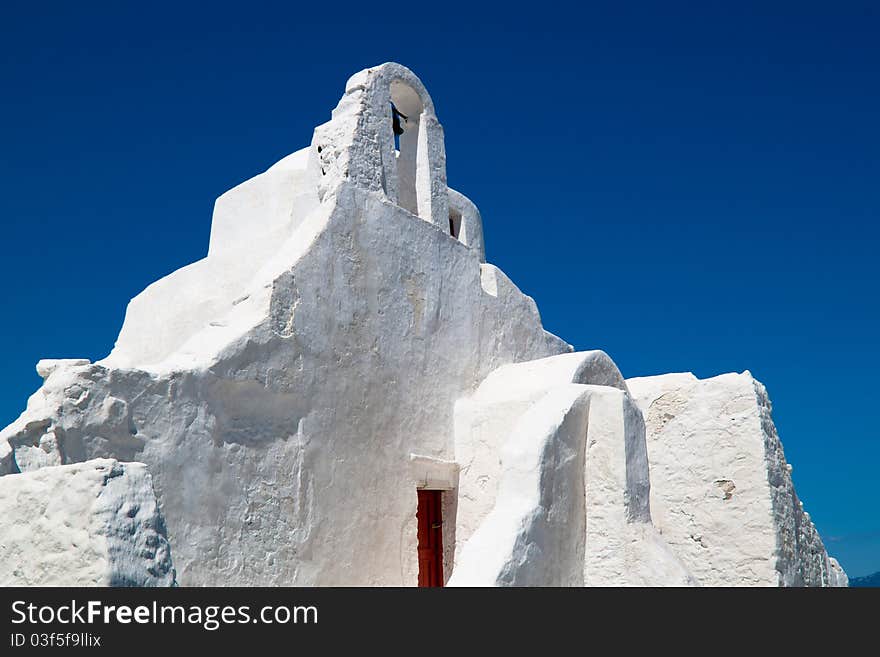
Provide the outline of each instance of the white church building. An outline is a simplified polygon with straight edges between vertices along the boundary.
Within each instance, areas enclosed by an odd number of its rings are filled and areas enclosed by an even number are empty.
[[[443,131],[427,89],[408,68],[389,62],[351,76],[329,121],[315,128],[311,143],[216,199],[208,256],[156,281],[131,300],[116,345],[104,360],[42,360],[36,367],[44,380],[20,417],[0,434],[0,585],[475,586],[846,586],[846,576],[826,549],[794,489],[764,387],[747,372],[699,380],[689,373],[626,380],[610,357],[600,350],[579,351],[543,329],[536,303],[485,258],[482,218],[474,202],[448,186]]]

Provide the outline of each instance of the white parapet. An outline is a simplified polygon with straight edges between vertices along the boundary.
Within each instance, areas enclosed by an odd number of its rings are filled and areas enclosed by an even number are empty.
[[[623,378],[611,359],[603,351],[596,351],[570,353],[504,366],[491,373],[471,396],[460,399],[455,405],[455,457],[461,466],[456,538],[458,549],[467,541],[494,506],[502,472],[500,455],[504,444],[525,412],[552,389],[569,383],[606,385],[625,387]]]
[[[501,447],[500,458],[502,469],[494,506],[473,534],[462,545],[449,586],[582,586],[585,542],[584,461],[585,439],[589,414],[589,386],[570,385],[554,387],[532,405],[519,419],[514,430]]]
[[[728,586],[817,586],[840,585],[845,582],[845,573],[829,561],[821,539],[795,492],[790,472],[771,415],[771,405],[763,385],[746,372],[699,380],[693,374],[675,374],[630,379],[626,382],[645,415],[651,478],[651,504],[654,521],[663,536],[703,585]]]
[[[455,567],[450,586],[537,585],[553,586],[690,585],[695,581],[652,527],[648,501],[650,484],[643,423],[640,410],[631,401],[615,364],[601,351],[565,354],[503,367],[493,372],[473,395],[456,404],[456,458],[461,462]]]

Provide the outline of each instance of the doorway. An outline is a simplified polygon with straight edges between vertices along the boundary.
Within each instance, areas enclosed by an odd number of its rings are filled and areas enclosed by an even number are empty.
[[[442,587],[444,583],[443,575],[442,506],[442,491],[419,489],[417,517],[418,525],[418,563],[419,567],[418,580],[419,587]]]

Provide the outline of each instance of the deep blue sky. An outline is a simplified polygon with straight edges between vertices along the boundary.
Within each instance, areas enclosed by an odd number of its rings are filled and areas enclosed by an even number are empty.
[[[312,128],[327,120],[351,73],[391,59],[409,66],[425,81],[446,131],[449,182],[477,202],[484,218],[488,257],[537,301],[547,328],[582,349],[603,348],[628,376],[691,370],[701,377],[748,369],[767,385],[798,491],[829,547],[852,576],[880,570],[876,372],[880,372],[877,251],[880,210],[880,15],[875,2],[586,3],[480,7],[477,3],[252,3],[5,2],[0,12],[0,180],[2,319],[0,323],[0,427],[15,418],[40,382],[33,367],[39,357],[103,357],[112,348],[128,299],[157,278],[206,254],[213,199],[310,141]]]

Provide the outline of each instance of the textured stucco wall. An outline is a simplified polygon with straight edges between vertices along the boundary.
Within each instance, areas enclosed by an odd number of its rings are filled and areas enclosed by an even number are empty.
[[[43,467],[32,472],[11,474],[0,479],[0,586],[170,586],[174,584],[174,572],[163,519],[155,498],[150,477],[144,465],[139,463],[122,463],[109,459],[97,459],[83,463]]]
[[[836,583],[824,546],[794,490],[789,467],[770,415],[771,407],[764,387],[747,372],[699,380],[691,374],[676,374],[630,379],[626,382],[645,414],[652,483],[651,500],[654,523],[702,585],[822,586]]]

